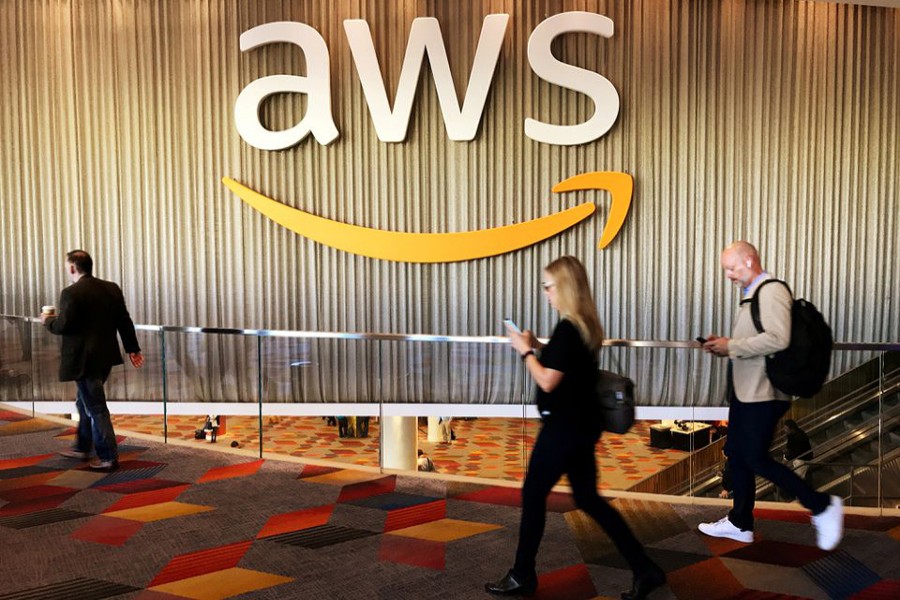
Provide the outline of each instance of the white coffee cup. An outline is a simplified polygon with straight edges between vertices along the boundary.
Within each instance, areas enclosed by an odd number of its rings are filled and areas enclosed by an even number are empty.
[[[53,305],[43,305],[41,311],[43,315],[52,316],[56,314],[56,307]]]

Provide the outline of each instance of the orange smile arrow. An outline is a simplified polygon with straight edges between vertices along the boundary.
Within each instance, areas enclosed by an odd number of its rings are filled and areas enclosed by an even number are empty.
[[[548,216],[517,224],[481,230],[450,233],[411,233],[380,230],[342,223],[314,215],[291,207],[263,195],[226,176],[222,182],[250,206],[278,224],[317,242],[348,252],[373,258],[403,262],[430,263],[456,262],[498,255],[529,246],[559,233],[592,215],[596,207],[591,203],[586,203]],[[611,192],[613,199],[610,218],[601,237],[600,248],[605,247],[614,237],[623,224],[630,205],[633,182],[630,175],[617,172],[598,172],[579,175],[568,179],[554,186],[553,191],[559,192],[592,189],[605,189]]]

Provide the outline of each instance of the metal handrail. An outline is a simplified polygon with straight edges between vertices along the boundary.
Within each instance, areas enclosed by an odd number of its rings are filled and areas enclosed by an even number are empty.
[[[430,334],[405,334],[362,332],[326,332],[322,331],[251,329],[136,324],[135,328],[141,331],[227,335],[246,335],[264,337],[287,337],[333,339],[352,339],[386,341],[441,342],[482,343],[502,344],[510,342],[507,336],[473,336]],[[662,348],[700,348],[700,344],[694,340],[646,340],[614,339],[603,340],[603,346],[615,347]],[[900,342],[835,342],[834,350],[885,351],[900,351]],[[38,318],[13,315],[0,315],[0,318],[20,319],[32,322],[41,322]]]
[[[839,462],[822,461],[814,460],[805,462],[805,465],[812,467],[814,466],[819,467],[841,467],[864,468],[872,468],[877,466],[876,460],[874,458],[872,461],[865,463]]]

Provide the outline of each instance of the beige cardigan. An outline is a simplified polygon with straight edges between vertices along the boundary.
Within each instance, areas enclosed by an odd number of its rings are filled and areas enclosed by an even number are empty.
[[[761,289],[759,298],[760,318],[765,332],[758,333],[752,319],[749,301],[742,303],[736,317],[732,334],[728,344],[729,355],[733,362],[733,378],[735,394],[740,401],[746,403],[770,401],[774,399],[789,400],[789,396],[775,389],[770,382],[765,371],[765,356],[786,348],[790,341],[792,297],[785,286],[778,284],[770,284]],[[746,292],[744,299],[750,299],[761,282],[772,277],[768,275]]]

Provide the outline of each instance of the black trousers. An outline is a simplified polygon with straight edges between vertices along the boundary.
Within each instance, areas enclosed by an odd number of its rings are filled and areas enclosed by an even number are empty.
[[[729,411],[728,437],[724,449],[731,469],[734,503],[728,517],[732,524],[742,530],[753,530],[753,513],[756,492],[755,475],[763,477],[795,497],[814,514],[820,513],[828,507],[830,500],[828,495],[816,491],[790,469],[770,456],[769,451],[777,423],[790,407],[790,401],[773,400],[765,402],[744,403],[732,395]]]
[[[518,545],[513,571],[520,576],[529,576],[536,573],[536,555],[545,529],[547,497],[564,472],[568,476],[576,505],[591,516],[607,533],[635,573],[639,574],[648,567],[649,562],[642,546],[617,510],[598,494],[596,488],[596,466],[594,454],[595,439],[588,434],[574,432],[571,426],[549,420],[544,423],[533,449],[522,492],[522,510]]]

